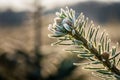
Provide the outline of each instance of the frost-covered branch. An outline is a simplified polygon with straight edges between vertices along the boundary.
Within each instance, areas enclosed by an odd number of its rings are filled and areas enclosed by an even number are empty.
[[[54,19],[54,23],[49,25],[48,29],[54,34],[49,34],[49,37],[54,37],[58,39],[58,41],[52,44],[55,45],[66,45],[71,46],[69,45],[74,45],[79,47],[79,50],[66,50],[73,53],[77,53],[79,57],[86,58],[93,62],[89,63],[93,65],[96,64],[102,64],[104,66],[104,70],[103,68],[86,67],[88,68],[83,67],[86,69],[94,70],[95,71],[99,73],[105,74],[107,75],[107,79],[109,79],[109,77],[113,77],[119,78],[120,74],[120,71],[117,66],[119,64],[120,58],[117,56],[119,56],[119,52],[117,55],[117,52],[116,47],[118,46],[113,46],[113,47],[110,45],[111,41],[108,36],[108,35],[104,30],[101,34],[99,30],[100,28],[100,26],[96,27],[96,25],[95,27],[93,21],[91,21],[89,22],[88,18],[85,17],[82,12],[76,19],[75,11],[66,7],[66,10],[61,9],[61,11],[60,12],[56,12],[57,17]],[[73,43],[68,43],[67,45],[66,41],[70,41]]]

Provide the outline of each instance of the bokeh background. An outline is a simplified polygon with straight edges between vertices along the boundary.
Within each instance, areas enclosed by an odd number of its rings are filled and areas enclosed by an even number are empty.
[[[111,39],[113,45],[116,45],[116,42],[120,42],[120,1],[118,0],[0,0],[0,80],[97,80],[102,80],[97,77],[92,75],[90,71],[84,70],[82,70],[82,67],[73,65],[73,63],[80,62],[86,62],[86,60],[78,58],[75,54],[69,53],[64,51],[63,49],[67,47],[59,46],[51,46],[50,44],[57,40],[48,38],[48,34],[50,33],[47,28],[49,24],[53,23],[53,21],[55,17],[55,12],[60,11],[60,8],[64,8],[67,6],[75,10],[77,16],[82,12],[91,20],[93,20],[96,26],[101,24],[101,30],[107,29],[105,30],[108,32]]]

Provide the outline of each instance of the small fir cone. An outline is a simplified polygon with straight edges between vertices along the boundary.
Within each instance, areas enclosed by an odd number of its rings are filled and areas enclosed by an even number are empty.
[[[103,52],[101,55],[103,59],[108,60],[110,55],[109,54],[108,52]]]

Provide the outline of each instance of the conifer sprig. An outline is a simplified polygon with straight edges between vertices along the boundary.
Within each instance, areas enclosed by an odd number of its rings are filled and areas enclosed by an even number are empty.
[[[101,63],[104,67],[105,68],[100,68],[90,67],[90,66],[86,68],[85,66],[84,69],[88,69],[93,70],[98,73],[103,74],[104,74],[108,77],[105,78],[108,80],[109,78],[114,76],[116,79],[120,78],[120,70],[118,69],[118,65],[120,61],[120,60],[119,56],[120,52],[117,52],[116,46],[112,46],[110,45],[111,41],[108,36],[108,35],[105,30],[101,33],[100,34],[99,28],[100,30],[100,26],[96,27],[92,21],[89,22],[88,18],[85,17],[82,12],[76,19],[75,11],[66,7],[66,10],[61,9],[60,12],[56,12],[57,17],[54,19],[54,23],[49,25],[48,29],[54,34],[52,34],[47,35],[50,37],[54,37],[58,39],[59,40],[51,45],[68,45],[68,46],[73,45],[78,46],[77,49],[71,50],[66,50],[73,53],[77,53],[79,58],[80,57],[85,58],[91,61],[91,62],[87,64],[89,64],[93,65],[96,64],[100,65]],[[75,63],[78,65],[88,65],[85,63]],[[70,41],[73,43],[69,43],[67,44],[66,41]],[[101,36],[99,35],[101,34]]]

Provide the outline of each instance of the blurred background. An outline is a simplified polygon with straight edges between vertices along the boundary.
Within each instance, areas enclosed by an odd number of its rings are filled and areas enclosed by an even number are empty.
[[[91,20],[93,20],[96,26],[101,25],[101,30],[106,29],[113,43],[114,46],[116,42],[120,42],[120,1],[118,0],[0,0],[0,80],[97,80],[102,80],[92,75],[90,71],[83,70],[82,71],[81,66],[77,66],[73,65],[73,63],[78,62],[85,62],[86,60],[78,58],[75,54],[70,53],[66,52],[63,50],[63,46],[51,46],[50,44],[57,40],[48,38],[48,34],[50,33],[47,28],[50,23],[53,23],[53,19],[55,18],[55,12],[60,11],[60,8],[64,8],[67,6],[75,10],[77,16],[82,12]]]

